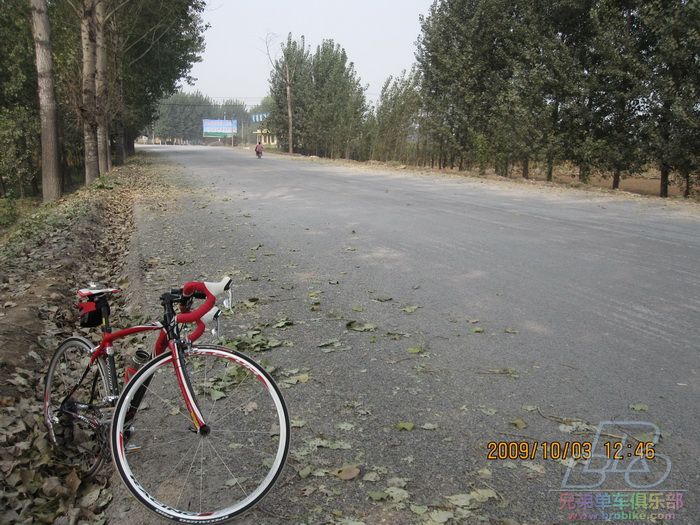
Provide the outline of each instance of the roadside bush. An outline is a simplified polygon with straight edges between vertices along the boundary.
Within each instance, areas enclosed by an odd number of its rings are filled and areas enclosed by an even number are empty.
[[[18,215],[16,203],[14,199],[8,198],[0,198],[0,227],[7,227],[13,224],[17,219]]]

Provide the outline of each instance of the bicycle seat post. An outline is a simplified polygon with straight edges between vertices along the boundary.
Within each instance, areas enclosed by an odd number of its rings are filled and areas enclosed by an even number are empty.
[[[95,299],[96,306],[99,310],[101,314],[102,320],[101,330],[104,336],[111,333],[110,317],[111,311],[108,299],[108,294],[103,294]],[[107,359],[107,363],[108,372],[107,376],[109,389],[111,395],[115,395],[118,390],[117,384],[116,363],[114,355],[114,348],[109,344],[105,349]]]
[[[96,299],[96,306],[99,310],[101,314],[102,318],[102,324],[101,328],[103,333],[111,333],[111,327],[109,317],[110,319],[111,311],[110,306],[106,294],[102,295]]]

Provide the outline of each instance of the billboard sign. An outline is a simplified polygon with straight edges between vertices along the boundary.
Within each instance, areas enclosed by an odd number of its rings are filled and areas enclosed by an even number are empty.
[[[203,119],[203,137],[225,138],[230,137],[237,133],[237,120],[221,120]]]
[[[258,113],[256,114],[252,114],[251,117],[253,122],[255,123],[259,123],[263,122],[269,117],[269,113]]]

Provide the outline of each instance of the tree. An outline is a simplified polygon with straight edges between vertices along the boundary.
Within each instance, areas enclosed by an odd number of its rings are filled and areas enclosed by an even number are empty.
[[[345,50],[331,40],[324,40],[311,58],[312,89],[314,96],[310,111],[306,152],[330,158],[349,157],[352,140],[359,134],[366,107],[363,89],[356,75],[352,62],[348,62]]]
[[[0,10],[0,34],[13,36],[10,38],[0,38],[0,197],[24,197],[28,192],[38,191],[38,176],[40,175],[37,164],[39,145],[39,110],[37,102],[37,72],[35,62],[35,45],[32,38],[30,4],[25,0],[6,0]]]
[[[642,3],[639,8],[644,41],[643,54],[650,72],[648,80],[650,87],[649,107],[648,112],[652,138],[650,146],[660,171],[660,197],[667,197],[671,171],[677,170],[686,186],[684,193],[690,194],[691,174],[699,170],[698,155],[700,148],[700,74],[699,70],[700,44],[700,5],[694,0],[654,0]]]
[[[135,137],[155,120],[160,100],[176,92],[181,82],[192,82],[189,73],[194,63],[200,60],[200,55],[204,48],[203,33],[207,27],[200,18],[205,6],[204,0],[170,0],[166,2],[150,0],[136,3],[133,9],[120,9],[111,17],[110,24],[115,35],[115,73],[114,127],[118,156],[133,153]]]
[[[85,185],[91,184],[99,176],[96,110],[96,36],[94,19],[96,2],[101,0],[82,0],[79,10],[82,59],[82,99],[81,112],[83,125],[84,149]]]
[[[42,196],[44,202],[51,202],[61,197],[61,182],[59,162],[56,108],[51,47],[50,28],[47,9],[46,0],[30,0],[32,15],[32,30],[36,51],[36,62],[41,126]]]
[[[267,124],[279,135],[280,143],[290,151],[329,157],[350,157],[359,146],[367,106],[363,88],[344,49],[331,40],[324,40],[312,55],[306,47],[304,37],[297,41],[293,40],[290,33],[286,44],[282,48],[282,57],[274,61],[270,79],[270,95],[272,106]]]
[[[369,126],[374,126],[374,137],[371,158],[381,161],[398,160],[406,163],[412,160],[417,161],[417,149],[419,145],[419,128],[421,101],[419,89],[420,79],[418,70],[414,69],[407,73],[404,71],[401,76],[395,78],[389,77],[383,85],[375,112],[373,121],[368,121]]]
[[[158,136],[175,141],[201,143],[203,134],[202,119],[224,118],[219,107],[210,99],[199,92],[189,93],[178,92],[159,102],[158,117],[154,125],[154,133]]]
[[[97,136],[98,160],[99,171],[102,175],[111,169],[111,156],[109,144],[108,119],[107,117],[108,107],[108,52],[106,38],[106,25],[111,14],[106,9],[107,0],[97,0],[94,13],[96,66],[95,75],[95,115],[97,126],[96,132]]]
[[[292,40],[292,34],[289,32],[286,44],[281,45],[282,57],[278,59],[273,60],[269,49],[270,37],[267,41],[267,54],[273,69],[270,80],[270,93],[276,104],[271,120],[277,130],[281,129],[280,123],[284,118],[286,125],[286,140],[282,140],[286,145],[290,154],[303,143],[295,135],[295,131],[302,129],[306,123],[304,119],[306,111],[311,105],[308,89],[311,83],[311,64],[310,53],[306,47],[304,35],[298,41]],[[282,117],[281,104],[283,104],[286,112],[286,118]]]

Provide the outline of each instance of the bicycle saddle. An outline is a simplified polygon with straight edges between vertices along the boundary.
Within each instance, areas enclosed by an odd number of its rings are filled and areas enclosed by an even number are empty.
[[[119,293],[121,290],[114,288],[107,287],[96,283],[90,283],[87,288],[82,288],[77,291],[77,295],[81,298],[86,298],[95,297],[100,295],[105,294]]]

